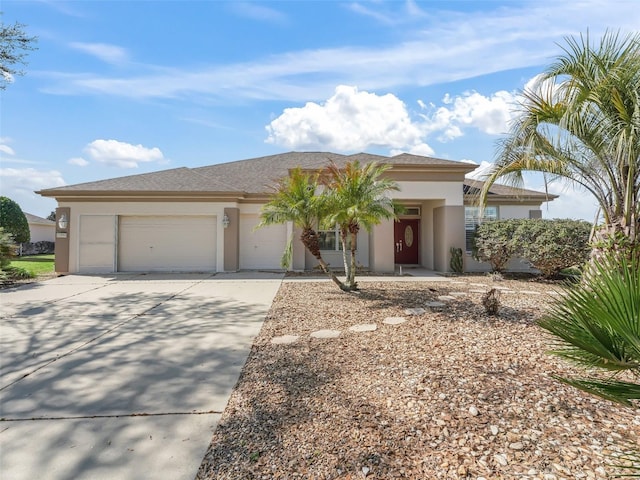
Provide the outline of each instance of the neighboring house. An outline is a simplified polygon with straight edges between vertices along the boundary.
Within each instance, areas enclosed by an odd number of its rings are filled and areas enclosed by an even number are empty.
[[[55,242],[55,236],[56,226],[55,222],[35,215],[24,212],[28,223],[30,234],[30,243],[35,243],[44,241],[51,242]]]
[[[450,247],[466,248],[468,235],[478,220],[473,195],[480,183],[464,179],[476,166],[465,163],[407,154],[389,157],[367,154],[344,155],[322,152],[290,153],[281,154],[196,168],[182,168],[42,190],[36,193],[57,199],[56,272],[100,273],[150,271],[234,271],[244,269],[280,269],[280,260],[289,236],[294,237],[292,270],[310,270],[316,266],[316,260],[306,252],[292,223],[256,229],[261,208],[268,200],[275,179],[281,178],[297,167],[310,170],[322,169],[332,160],[339,166],[357,160],[362,164],[373,162],[392,165],[387,175],[397,181],[400,190],[390,195],[406,206],[406,211],[397,222],[387,221],[373,228],[372,232],[361,231],[357,241],[357,259],[360,265],[374,271],[393,272],[397,265],[416,265],[442,272],[449,270]],[[556,197],[538,192],[514,189],[496,185],[491,191],[485,217],[506,218],[536,218],[541,216],[541,204]],[[343,264],[336,230],[320,231],[324,258],[338,269]],[[481,270],[486,268],[466,256],[466,270]]]

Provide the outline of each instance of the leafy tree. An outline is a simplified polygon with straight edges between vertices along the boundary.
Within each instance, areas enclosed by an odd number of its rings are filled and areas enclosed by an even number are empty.
[[[328,228],[338,224],[346,277],[346,289],[351,290],[357,290],[357,284],[355,280],[356,264],[357,234],[363,226],[368,232],[375,225],[386,219],[396,219],[396,212],[401,208],[386,195],[390,191],[399,189],[395,181],[382,176],[391,166],[385,165],[379,165],[373,162],[363,166],[357,161],[347,163],[344,169],[340,169],[334,162],[330,164],[323,179],[329,211],[323,222]],[[348,259],[347,249],[350,253]]]
[[[28,51],[32,51],[36,49],[34,45],[38,37],[28,36],[24,29],[25,25],[17,22],[11,25],[7,25],[3,21],[0,25],[0,90],[6,89],[7,84],[12,83],[14,75],[24,75],[24,72],[15,68],[14,65],[19,64],[26,65],[25,57]]]
[[[51,221],[56,221],[56,212],[54,211],[52,211],[46,218]]]
[[[521,220],[514,234],[514,240],[517,246],[517,255],[530,261],[535,268],[541,271],[542,275],[546,277],[552,277],[557,275],[564,269],[575,266],[582,266],[588,261],[590,251],[589,238],[592,227],[590,223],[585,221],[556,219],[552,220],[534,219]]]
[[[590,192],[598,203],[604,223],[598,233],[600,244],[610,250],[619,250],[623,245],[627,256],[634,252],[640,256],[640,89],[640,32],[623,37],[615,33],[607,32],[596,46],[592,45],[589,35],[567,38],[563,54],[542,74],[534,88],[523,92],[520,114],[513,123],[509,134],[501,143],[497,160],[487,176],[480,197],[481,203],[485,203],[491,186],[500,179],[514,186],[523,186],[523,172],[531,171],[543,173],[548,181],[562,181]]]
[[[20,243],[27,243],[30,239],[30,233],[28,223],[26,217],[18,204],[7,197],[0,197],[0,225],[6,232],[12,236],[15,242]]]
[[[489,263],[493,272],[503,272],[506,268],[508,261],[517,254],[518,248],[518,242],[514,239],[515,233],[520,224],[521,220],[515,219],[507,220],[494,220],[481,223],[476,229],[474,236],[474,248],[471,255],[477,260]]]
[[[326,208],[325,197],[317,194],[319,187],[319,173],[311,174],[303,172],[300,168],[295,168],[290,175],[279,180],[269,201],[262,209],[260,226],[284,223],[290,221],[302,230],[300,238],[305,247],[317,260],[323,272],[327,274],[343,291],[347,289],[332,271],[322,257],[320,249],[318,235],[315,229],[324,217]],[[283,266],[288,266],[290,262],[291,238],[283,257]]]

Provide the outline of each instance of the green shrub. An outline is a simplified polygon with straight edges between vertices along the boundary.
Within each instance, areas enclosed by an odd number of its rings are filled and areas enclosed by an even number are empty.
[[[11,259],[16,255],[15,249],[15,245],[12,236],[6,232],[1,226],[0,229],[0,270],[4,270],[10,265]]]
[[[547,278],[557,276],[562,270],[572,267],[581,267],[588,261],[591,249],[589,242],[589,238],[591,230],[591,224],[585,221],[556,219],[552,220],[533,219],[522,221],[515,233],[514,239],[517,243],[517,255],[526,259]]]
[[[18,204],[7,197],[0,197],[0,225],[5,231],[11,235],[16,243],[25,243],[30,241],[30,233],[28,223],[26,217]]]
[[[10,266],[5,269],[6,274],[9,278],[14,280],[19,279],[28,279],[35,278],[36,275],[25,268],[21,267],[14,266]]]
[[[481,224],[477,227],[474,238],[474,249],[472,253],[474,259],[489,263],[493,272],[503,272],[510,259],[516,255],[518,246],[518,242],[514,240],[514,235],[520,224],[524,220],[516,219],[511,219],[507,220],[502,220],[488,221]]]
[[[450,262],[450,267],[452,271],[459,274],[463,272],[463,252],[461,248],[451,247],[450,250],[451,257]]]

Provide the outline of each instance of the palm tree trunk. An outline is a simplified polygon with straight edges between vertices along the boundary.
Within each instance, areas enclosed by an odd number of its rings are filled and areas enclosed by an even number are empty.
[[[342,252],[343,262],[345,270],[345,282],[346,286],[350,289],[352,288],[352,279],[350,263],[347,257],[347,232],[344,228],[340,228],[340,239],[342,247]]]
[[[306,228],[302,230],[301,241],[310,252],[317,260],[323,272],[328,275],[331,280],[343,291],[348,291],[349,289],[345,284],[341,282],[331,270],[322,257],[320,252],[318,236],[314,229]]]
[[[356,257],[356,244],[357,234],[352,231],[351,234],[351,253],[350,258],[351,262],[350,271],[350,276],[348,279],[348,283],[352,288],[353,290],[357,290],[357,284],[355,280],[355,274],[357,266]]]

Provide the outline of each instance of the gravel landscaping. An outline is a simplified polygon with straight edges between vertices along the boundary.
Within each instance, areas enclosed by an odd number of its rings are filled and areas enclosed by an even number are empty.
[[[614,470],[607,465],[625,442],[640,446],[640,414],[558,383],[550,375],[571,375],[579,370],[546,353],[550,339],[535,323],[558,290],[557,285],[525,280],[492,281],[488,276],[461,276],[449,282],[361,282],[362,292],[345,295],[330,282],[285,282],[278,293],[214,435],[197,479],[604,479]],[[501,306],[498,317],[487,316],[481,301],[485,291],[499,287]],[[340,335],[313,335],[320,330],[336,330]]]

